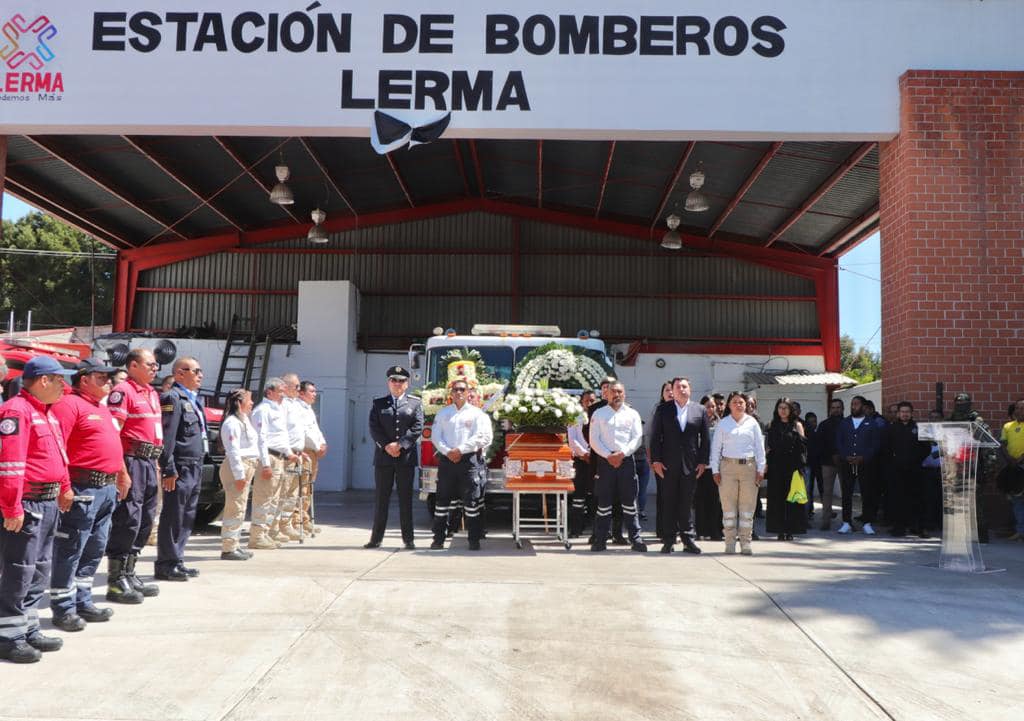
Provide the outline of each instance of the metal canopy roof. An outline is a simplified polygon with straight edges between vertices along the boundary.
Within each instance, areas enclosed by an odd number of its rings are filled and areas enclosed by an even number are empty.
[[[310,211],[319,205],[331,218],[350,217],[474,198],[504,201],[649,229],[652,240],[661,239],[665,216],[674,211],[683,217],[682,233],[796,250],[821,257],[842,254],[878,227],[878,151],[875,143],[823,142],[694,142],[523,140],[442,140],[381,157],[364,138],[323,138],[73,135],[69,136],[10,136],[5,190],[119,249],[309,222]],[[683,210],[689,175],[703,162],[710,210],[694,214]],[[295,205],[281,207],[267,201],[276,165],[283,160],[291,168]]]

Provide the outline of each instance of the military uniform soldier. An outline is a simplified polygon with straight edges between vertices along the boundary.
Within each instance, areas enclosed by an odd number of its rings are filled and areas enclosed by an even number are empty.
[[[194,358],[184,357],[176,360],[173,366],[174,384],[169,392],[161,397],[163,435],[166,440],[160,460],[162,471],[163,504],[158,532],[158,551],[155,566],[155,577],[159,580],[182,582],[199,575],[199,570],[185,566],[183,560],[185,547],[194,526],[202,473],[202,464],[208,441],[202,400],[197,394],[203,376],[202,369]]]
[[[159,396],[150,384],[155,377],[159,366],[150,350],[134,349],[128,355],[126,365],[128,378],[114,387],[107,399],[107,405],[114,419],[119,424],[122,448],[131,483],[128,495],[120,501],[112,516],[112,525],[107,545],[108,567],[108,582],[107,601],[119,603],[138,604],[146,597],[159,595],[158,585],[143,583],[134,572],[137,558],[150,533],[155,512],[159,482],[156,462],[163,450],[163,431]]]
[[[62,640],[43,636],[39,629],[37,604],[49,584],[52,546],[59,512],[71,508],[73,496],[67,470],[67,461],[60,423],[49,407],[61,398],[63,387],[61,376],[71,374],[52,358],[38,355],[28,361],[23,370],[23,387],[17,396],[0,406],[0,511],[4,517],[0,535],[0,657],[16,663],[31,663],[40,660],[40,652],[59,650]]]
[[[79,365],[73,381],[74,390],[53,406],[52,411],[60,422],[68,454],[70,480],[75,502],[69,511],[61,515],[54,545],[54,557],[49,594],[54,626],[68,632],[83,631],[87,623],[106,622],[113,614],[112,609],[95,607],[92,598],[93,578],[106,548],[113,512],[118,502],[127,495],[131,482],[125,465],[119,432],[108,409],[103,403],[111,388],[111,375],[116,369],[90,357]]]
[[[375,444],[374,461],[376,500],[375,517],[370,539],[364,548],[376,548],[380,546],[387,526],[390,499],[393,486],[398,488],[401,531],[405,548],[414,549],[412,509],[413,479],[418,460],[417,441],[422,432],[424,420],[422,406],[418,398],[407,395],[409,372],[400,366],[393,366],[387,370],[389,395],[374,399],[369,418],[369,430]]]

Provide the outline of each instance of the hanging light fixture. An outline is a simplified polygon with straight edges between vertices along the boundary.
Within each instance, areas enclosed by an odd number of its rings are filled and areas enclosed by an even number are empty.
[[[682,238],[678,231],[681,220],[680,216],[673,212],[666,219],[666,224],[669,229],[662,238],[660,246],[667,250],[678,250],[682,248]]]
[[[317,244],[326,244],[329,240],[329,235],[322,225],[326,218],[326,213],[318,207],[311,212],[311,217],[314,224],[307,233],[307,240],[312,243]]]
[[[685,210],[689,212],[700,212],[707,211],[710,207],[707,197],[701,190],[705,182],[705,176],[702,161],[690,176],[689,181],[692,191],[686,196],[685,206]]]
[[[272,189],[269,196],[270,202],[279,205],[292,205],[295,201],[293,193],[289,186],[286,183],[290,177],[290,169],[284,162],[282,152],[280,164],[275,167],[275,175],[278,182]]]

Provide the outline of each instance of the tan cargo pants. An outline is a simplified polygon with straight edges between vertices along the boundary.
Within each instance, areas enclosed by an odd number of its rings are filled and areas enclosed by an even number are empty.
[[[272,526],[276,526],[281,500],[282,487],[287,476],[285,472],[287,461],[272,455],[270,461],[272,472],[270,479],[262,479],[262,468],[257,467],[253,484],[252,517],[250,542],[269,533]]]
[[[222,530],[221,535],[223,552],[231,552],[239,548],[241,532],[252,481],[259,465],[258,458],[244,458],[243,463],[245,471],[245,486],[240,492],[227,461],[223,462],[220,467],[219,476],[225,495],[225,502],[222,520]]]
[[[749,546],[752,534],[754,513],[758,490],[756,479],[756,465],[752,462],[741,464],[737,459],[723,458],[719,468],[721,479],[719,490],[723,513],[723,524],[724,536],[727,548],[734,547],[738,536],[742,546]]]

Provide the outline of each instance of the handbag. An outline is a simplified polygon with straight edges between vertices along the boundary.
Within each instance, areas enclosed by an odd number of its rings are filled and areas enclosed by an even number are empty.
[[[789,492],[787,496],[787,502],[799,504],[806,504],[808,500],[803,476],[799,470],[795,470],[792,475]]]

